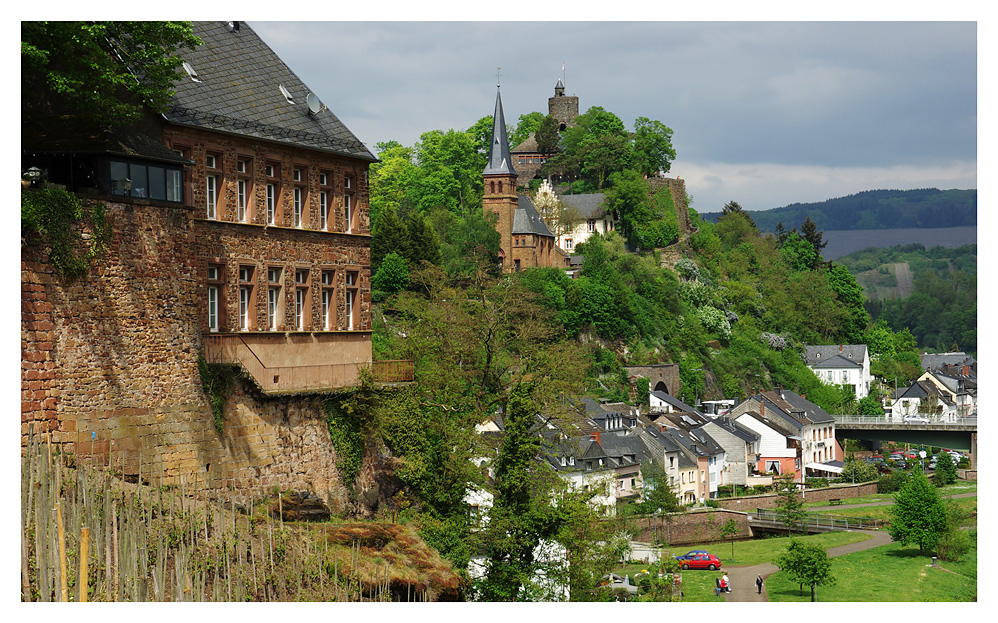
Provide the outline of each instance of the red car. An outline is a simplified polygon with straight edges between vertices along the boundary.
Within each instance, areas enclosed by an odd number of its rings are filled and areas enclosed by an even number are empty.
[[[691,558],[682,561],[682,569],[704,569],[713,570],[721,568],[721,562],[716,556],[708,554],[698,554]]]

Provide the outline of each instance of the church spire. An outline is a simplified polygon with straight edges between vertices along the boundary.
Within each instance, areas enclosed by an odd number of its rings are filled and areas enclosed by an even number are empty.
[[[500,94],[497,85],[497,96],[488,164],[484,170],[482,175],[516,175],[511,159]]]

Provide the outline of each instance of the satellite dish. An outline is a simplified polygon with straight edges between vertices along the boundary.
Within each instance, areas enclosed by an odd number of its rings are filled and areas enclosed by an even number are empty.
[[[312,115],[316,114],[322,110],[323,106],[321,102],[315,94],[310,91],[307,95],[306,100],[309,110]]]

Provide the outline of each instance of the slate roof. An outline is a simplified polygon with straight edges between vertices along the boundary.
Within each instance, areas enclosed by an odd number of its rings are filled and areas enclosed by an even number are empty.
[[[195,82],[183,71],[179,74],[172,106],[165,116],[168,121],[179,124],[305,147],[375,162],[376,158],[330,109],[325,108],[311,115],[306,99],[311,90],[246,23],[238,22],[238,30],[233,29],[230,22],[193,22],[193,31],[204,43],[193,51],[183,51],[183,57],[195,71],[199,82]],[[280,91],[282,85],[291,96],[293,104]]]
[[[813,367],[824,362],[824,361],[837,356],[841,356],[847,361],[858,362],[861,366],[867,351],[867,347],[864,343],[859,345],[805,345],[805,361],[807,366]]]
[[[926,353],[921,355],[921,364],[924,370],[939,369],[944,366],[972,366],[977,363],[974,358],[961,351],[956,352],[942,353]]]
[[[823,369],[854,368],[863,368],[862,360],[858,361],[852,360],[837,354],[826,359],[819,359],[816,363],[810,364],[810,368]]]
[[[687,404],[675,397],[662,391],[652,391],[651,394],[657,398],[671,405],[680,411],[696,413],[700,413],[695,408]]]
[[[497,86],[497,94],[491,143],[488,163],[483,171],[483,175],[516,175],[511,158],[499,89]]]
[[[587,219],[604,217],[607,213],[604,204],[605,194],[601,193],[589,193],[591,194],[568,195],[559,195],[558,198],[562,204],[573,207],[578,211],[581,217]]]
[[[513,234],[531,234],[550,237],[554,237],[552,233],[541,218],[530,198],[524,195],[518,195],[518,204],[514,214],[511,232]],[[485,173],[489,173],[488,168]]]
[[[712,419],[704,426],[712,424],[743,440],[748,443],[756,442],[762,437],[758,433],[731,419],[725,416]]]
[[[794,392],[789,390],[783,390],[778,394],[775,392],[764,392],[763,395],[770,399],[778,406],[787,411],[786,407],[781,404],[781,400],[790,406],[789,410],[791,414],[798,418],[802,415],[812,423],[819,423],[834,422],[834,417],[829,414],[820,407]]]

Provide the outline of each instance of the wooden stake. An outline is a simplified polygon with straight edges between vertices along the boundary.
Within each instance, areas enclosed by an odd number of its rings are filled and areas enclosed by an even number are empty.
[[[55,505],[55,509],[57,516],[58,539],[60,566],[61,592],[61,602],[68,602],[68,585],[66,564],[65,543],[63,520],[61,510],[60,502],[57,498]]]
[[[89,527],[82,527],[80,533],[80,560],[79,583],[79,602],[87,602],[88,592],[88,568],[89,546]]]

